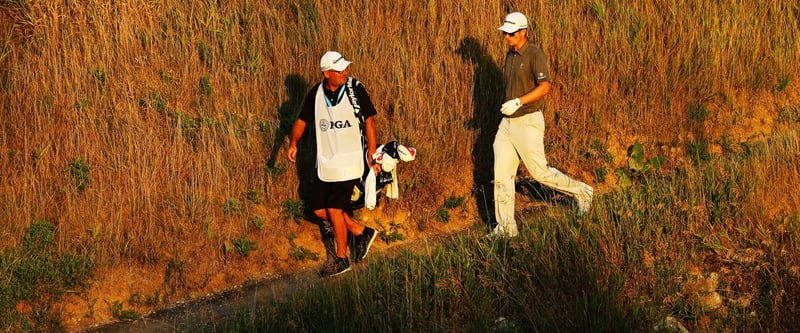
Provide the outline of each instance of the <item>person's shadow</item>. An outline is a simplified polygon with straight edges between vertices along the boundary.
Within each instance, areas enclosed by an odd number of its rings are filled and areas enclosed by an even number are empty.
[[[314,124],[307,124],[306,128],[301,139],[298,144],[298,149],[296,157],[296,171],[299,182],[298,187],[298,195],[304,207],[304,216],[306,220],[318,226],[328,260],[335,255],[335,246],[332,226],[315,216],[310,208],[314,198],[313,187],[316,177],[316,137],[314,131]],[[299,113],[309,87],[307,81],[297,74],[291,74],[285,78],[284,83],[290,98],[278,108],[278,115],[280,123],[279,128],[275,133],[274,144],[270,157],[267,162],[267,168],[274,168],[280,149],[286,139],[290,134],[293,124]]]
[[[307,124],[303,137],[298,144],[298,149],[296,157],[296,170],[299,183],[297,191],[304,208],[304,215],[307,220],[319,226],[324,243],[331,230],[327,230],[321,220],[315,217],[309,208],[313,198],[313,184],[316,178],[315,162],[316,158],[316,140],[314,132],[314,124]],[[281,148],[291,133],[292,126],[299,113],[306,94],[309,88],[307,81],[301,76],[297,74],[290,74],[283,80],[289,99],[278,108],[279,127],[275,132],[271,153],[266,163],[267,168],[274,169]],[[329,245],[326,241],[326,252],[330,253]]]
[[[466,125],[468,129],[478,131],[477,137],[473,145],[472,161],[473,165],[473,195],[476,202],[480,218],[489,225],[493,224],[494,209],[493,198],[493,165],[494,161],[493,142],[502,118],[499,110],[503,101],[504,87],[501,70],[488,54],[478,40],[472,37],[465,37],[455,52],[465,60],[473,63],[472,107],[472,117]]]
[[[289,99],[282,104],[278,109],[278,117],[279,125],[274,134],[272,150],[266,164],[267,168],[274,169],[277,158],[281,148],[288,138],[295,119],[299,112],[303,102],[304,97],[308,88],[308,85],[304,78],[296,74],[290,74],[285,78],[284,83]]]
[[[266,163],[267,169],[274,169],[281,148],[287,141],[294,123],[299,113],[306,94],[309,88],[306,80],[298,74],[290,74],[285,78],[284,83],[289,99],[278,108],[278,114],[279,126],[274,135],[273,144],[270,156]],[[308,124],[299,143],[296,158],[296,170],[299,181],[298,194],[300,200],[304,203],[304,207],[309,207],[308,203],[313,199],[312,186],[316,176],[315,164],[316,142],[313,124]]]

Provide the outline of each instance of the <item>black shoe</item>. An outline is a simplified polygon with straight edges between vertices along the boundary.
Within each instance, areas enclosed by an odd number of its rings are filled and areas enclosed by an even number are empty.
[[[336,257],[332,262],[326,262],[326,266],[320,274],[324,277],[331,277],[336,276],[351,270],[351,266],[349,261],[347,257],[343,258]]]
[[[378,232],[374,229],[367,227],[365,227],[363,232],[359,235],[355,236],[354,253],[354,261],[359,261],[365,258],[372,244],[377,236]]]
[[[326,260],[323,264],[322,269],[317,273],[321,277],[325,277],[335,270],[335,258],[336,258],[335,254],[328,253]]]

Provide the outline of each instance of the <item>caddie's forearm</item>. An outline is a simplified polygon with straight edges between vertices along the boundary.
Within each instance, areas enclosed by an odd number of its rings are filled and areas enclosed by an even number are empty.
[[[376,152],[377,146],[377,132],[375,118],[374,116],[365,119],[365,129],[367,144],[368,154],[368,158],[371,163],[372,155]]]
[[[305,130],[306,124],[306,122],[298,118],[294,123],[290,134],[290,141],[289,145],[292,146],[296,146],[303,134]]]

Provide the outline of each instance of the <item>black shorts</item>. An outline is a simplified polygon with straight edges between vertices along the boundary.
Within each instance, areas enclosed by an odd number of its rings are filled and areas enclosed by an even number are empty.
[[[313,186],[313,189],[315,194],[314,201],[311,208],[315,210],[330,208],[346,210],[350,208],[351,204],[351,198],[354,188],[360,181],[359,179],[337,182],[326,182],[317,178]]]

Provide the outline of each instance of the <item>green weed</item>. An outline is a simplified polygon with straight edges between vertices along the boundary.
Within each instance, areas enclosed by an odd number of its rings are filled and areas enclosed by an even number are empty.
[[[244,210],[244,205],[239,199],[235,198],[228,198],[223,205],[222,210],[225,215],[236,215],[241,214]]]
[[[700,123],[704,122],[707,118],[709,114],[709,111],[706,104],[700,104],[698,105],[691,105],[688,112],[688,119],[693,122]]]
[[[107,79],[105,71],[101,68],[97,68],[96,70],[92,71],[92,76],[93,76],[100,87],[104,87]]]
[[[246,196],[249,201],[256,204],[260,204],[264,202],[260,199],[261,195],[261,192],[257,189],[253,188],[249,188],[247,191]]]
[[[286,166],[282,164],[278,164],[278,165],[271,166],[269,165],[265,165],[264,169],[268,175],[272,178],[278,177],[282,175],[284,175],[287,170]]]
[[[300,218],[304,216],[304,206],[302,201],[292,199],[288,199],[281,203],[281,215],[290,220],[297,222]]]
[[[443,208],[448,209],[450,209],[460,207],[464,204],[465,197],[461,196],[450,196],[444,200]]]
[[[436,220],[442,223],[448,223],[450,220],[450,214],[449,209],[457,208],[463,205],[466,197],[452,196],[448,196],[445,200],[443,204],[434,214]]]
[[[167,112],[169,97],[161,93],[155,92],[147,93],[146,97],[138,101],[139,107],[144,108],[149,108],[156,111],[157,113],[165,115]]]
[[[303,246],[298,245],[294,243],[294,239],[296,239],[297,235],[292,233],[286,236],[290,243],[289,255],[293,260],[300,261],[310,260],[315,261],[319,259],[319,255],[315,252],[308,249]]]
[[[791,107],[786,105],[779,110],[778,116],[776,121],[781,124],[794,124],[800,122],[800,106],[795,106]]]
[[[595,181],[598,183],[605,183],[607,175],[608,175],[608,169],[605,167],[602,167],[595,169],[593,173]]]
[[[599,1],[594,1],[588,5],[591,11],[598,20],[603,21],[605,20],[606,16],[606,8],[603,2]]]
[[[142,316],[134,310],[130,309],[124,309],[123,304],[119,301],[114,301],[110,306],[111,312],[114,317],[118,320],[123,321],[131,321],[138,320]]]
[[[249,223],[253,225],[256,229],[261,230],[263,230],[265,225],[265,221],[264,221],[263,217],[259,216],[253,216],[249,221]]]
[[[89,184],[90,178],[90,167],[83,158],[77,156],[70,164],[68,172],[70,177],[72,180],[75,187],[79,192],[83,192]]]
[[[163,83],[169,85],[174,83],[175,79],[174,75],[169,71],[165,70],[160,70],[159,73],[159,77]]]
[[[164,283],[163,283],[165,287],[169,288],[170,295],[175,294],[176,291],[186,286],[185,271],[186,261],[178,258],[173,258],[168,262],[165,272]]]
[[[774,89],[775,92],[781,92],[785,90],[788,86],[791,81],[790,78],[783,78],[777,83]]]
[[[489,243],[471,237],[457,236],[444,241],[442,245],[433,245],[418,253],[404,251],[393,257],[372,261],[363,270],[340,281],[310,283],[289,297],[267,304],[249,316],[243,316],[226,329],[237,330],[248,326],[254,331],[337,331],[355,327],[365,331],[398,331],[402,332],[431,331],[431,327],[450,328],[459,327],[477,331],[634,331],[646,328],[646,322],[639,313],[613,300],[620,295],[623,280],[617,276],[606,278],[582,262],[594,255],[580,250],[577,244],[566,239],[548,239],[544,245],[541,240],[523,240],[516,245],[493,242]],[[340,309],[347,304],[348,311],[318,311],[322,309]],[[550,251],[562,251],[561,260]],[[554,311],[531,311],[531,309],[550,309]]]
[[[128,302],[133,305],[138,306],[154,307],[160,305],[161,301],[161,294],[159,290],[157,290],[151,295],[144,295],[140,292],[136,292],[132,294]]]
[[[646,159],[644,149],[644,147],[641,143],[637,142],[628,148],[627,168],[618,168],[615,172],[619,179],[620,186],[626,188],[632,185],[634,180],[639,180],[647,173],[653,170],[659,169],[666,160],[666,157],[662,156],[657,156]]]
[[[406,239],[406,236],[401,232],[402,226],[395,222],[391,222],[388,228],[383,226],[381,223],[382,231],[379,235],[382,240],[388,244],[397,241],[401,241]]]
[[[206,238],[209,239],[213,238],[214,235],[213,228],[214,221],[209,219],[204,219],[202,225],[203,223],[203,229],[205,232]]]
[[[245,257],[249,255],[251,251],[253,251],[257,249],[255,245],[257,243],[254,241],[252,241],[247,238],[247,235],[243,235],[238,239],[232,239],[231,242],[233,245],[233,250],[240,255]]]
[[[244,59],[240,65],[246,72],[253,74],[257,73],[263,70],[265,66],[264,62],[261,57],[261,53],[257,50],[251,45],[248,45],[245,51]]]
[[[210,79],[208,75],[203,75],[200,79],[199,85],[201,94],[207,97],[211,95],[212,93],[212,87]]]
[[[442,207],[438,209],[437,210],[434,215],[435,215],[436,220],[442,223],[448,223],[450,219],[450,215],[448,210],[446,208]]]
[[[90,106],[90,101],[85,97],[81,97],[75,105],[75,109],[79,111],[87,111],[87,110]]]
[[[197,49],[198,55],[200,62],[204,64],[207,68],[211,68],[214,60],[213,52],[210,46],[201,40],[198,44]]]
[[[247,4],[241,11],[237,11],[237,15],[239,24],[243,30],[248,28],[253,20],[256,18],[256,14],[252,4]]]
[[[37,107],[44,111],[49,111],[53,109],[54,98],[52,94],[48,93],[44,95],[36,98],[36,103],[35,103]]]
[[[687,154],[695,165],[699,165],[701,162],[705,162],[711,160],[711,156],[708,150],[708,142],[702,138],[698,140],[694,140],[686,142],[687,150]]]
[[[32,331],[60,331],[60,323],[53,319],[55,315],[52,311],[51,303],[56,302],[63,292],[76,288],[82,288],[92,269],[92,262],[87,258],[68,253],[58,253],[54,238],[55,226],[47,221],[41,220],[32,223],[25,229],[19,249],[0,253],[0,331],[9,331],[13,328],[25,327]],[[18,312],[16,306],[20,304],[28,304],[37,310],[33,312]]]

